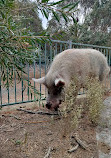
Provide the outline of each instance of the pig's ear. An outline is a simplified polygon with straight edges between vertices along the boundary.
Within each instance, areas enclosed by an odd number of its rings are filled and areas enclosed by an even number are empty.
[[[45,86],[45,77],[43,77],[38,79],[32,78],[33,81],[39,83],[40,84],[44,84]]]
[[[64,86],[65,85],[65,81],[61,78],[57,78],[56,80],[55,78],[55,86],[60,87]]]

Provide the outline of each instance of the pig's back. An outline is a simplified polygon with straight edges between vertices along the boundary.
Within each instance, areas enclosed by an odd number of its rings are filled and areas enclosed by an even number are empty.
[[[49,75],[52,74],[53,74],[53,77],[57,76],[59,74],[64,77],[66,76],[70,78],[70,77],[75,76],[81,76],[82,79],[90,73],[92,73],[98,76],[99,76],[100,71],[105,71],[102,69],[107,69],[107,62],[103,54],[100,52],[96,50],[92,49],[69,49],[67,50],[66,50],[57,55],[54,59],[49,71]]]

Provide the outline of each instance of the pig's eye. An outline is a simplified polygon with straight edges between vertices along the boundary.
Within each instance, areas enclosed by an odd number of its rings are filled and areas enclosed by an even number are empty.
[[[50,94],[49,90],[48,93],[49,94]]]
[[[58,88],[54,91],[53,95],[57,95],[60,94],[63,88],[64,87],[60,87]]]
[[[63,88],[64,87],[59,87],[58,89],[58,93],[62,93],[61,92]]]

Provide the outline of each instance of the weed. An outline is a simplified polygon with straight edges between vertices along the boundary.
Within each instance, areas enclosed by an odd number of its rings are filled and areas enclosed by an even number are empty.
[[[15,145],[21,145],[23,143],[19,140],[16,140],[15,143]]]

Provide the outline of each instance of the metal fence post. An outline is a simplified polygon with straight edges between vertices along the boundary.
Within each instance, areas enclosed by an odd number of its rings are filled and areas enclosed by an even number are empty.
[[[1,81],[1,66],[0,68],[0,107],[2,107],[2,94]]]
[[[69,49],[73,48],[72,47],[72,42],[73,41],[69,40]]]

